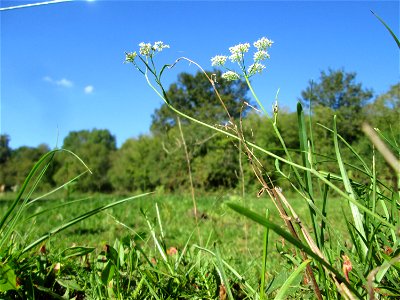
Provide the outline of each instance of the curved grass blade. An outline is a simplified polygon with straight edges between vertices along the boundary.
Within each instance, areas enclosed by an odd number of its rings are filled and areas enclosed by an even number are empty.
[[[263,300],[265,296],[265,281],[266,269],[266,265],[268,250],[269,232],[269,228],[265,228],[264,236],[263,251],[262,270],[261,276],[260,291],[260,300]],[[269,217],[269,209],[267,209],[266,212],[266,218],[268,221]]]
[[[376,14],[371,10],[371,13],[384,25],[391,35],[395,41],[399,49],[400,49],[400,42],[396,35],[394,33],[386,23]]]
[[[301,263],[299,267],[290,275],[282,286],[274,299],[277,300],[283,299],[287,299],[286,297],[293,282],[298,276],[300,273],[304,271],[307,266],[307,265],[313,260],[309,259]]]
[[[354,202],[349,202],[350,207],[352,214],[355,226],[357,230],[361,236],[359,240],[364,257],[366,257],[368,250],[368,248],[365,243],[366,237],[365,231],[363,225],[363,217],[358,208],[358,207],[353,203],[357,201],[356,196],[352,187],[343,162],[340,151],[338,142],[336,120],[336,114],[333,121],[334,141],[334,146],[340,171],[345,189],[350,198],[354,199]]]
[[[117,205],[119,205],[128,201],[131,200],[146,196],[151,194],[153,193],[147,193],[139,195],[138,195],[120,200],[104,206],[99,207],[83,214],[73,219],[68,222],[61,225],[51,230],[47,233],[35,241],[33,242],[22,250],[22,254],[30,250],[34,247],[50,237],[55,234],[60,232],[73,225],[101,212]]]
[[[216,247],[216,256],[217,264],[222,281],[222,282],[225,287],[227,293],[230,300],[234,300],[234,299],[230,286],[229,281],[225,273],[224,266],[221,257],[220,252],[217,246]]]
[[[279,226],[274,224],[269,221],[264,217],[248,209],[236,204],[232,203],[227,203],[228,207],[237,212],[247,217],[263,226],[267,227],[274,232],[279,235],[299,249],[303,250],[306,253],[325,267],[331,272],[333,273],[338,281],[346,285],[346,287],[358,297],[361,299],[362,297],[346,280],[341,274],[341,273],[328,263],[322,258],[316,254],[306,245],[300,241],[296,239],[283,229]]]

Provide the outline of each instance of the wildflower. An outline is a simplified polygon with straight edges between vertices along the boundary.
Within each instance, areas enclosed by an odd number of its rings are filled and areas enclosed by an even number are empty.
[[[343,272],[345,275],[347,282],[350,282],[348,274],[352,269],[352,264],[348,256],[346,255],[342,255],[343,261]]]
[[[170,46],[166,44],[165,44],[161,41],[157,41],[159,42],[155,42],[152,48],[153,48],[153,50],[160,52],[164,49],[166,48],[170,48]]]
[[[250,45],[249,43],[245,43],[243,44],[239,44],[229,48],[229,50],[231,53],[230,57],[228,58],[233,62],[239,62],[242,60],[243,56],[243,54],[249,51]]]
[[[248,71],[248,76],[251,76],[257,73],[261,73],[262,71],[265,67],[263,64],[257,62],[249,66]]]
[[[61,264],[58,262],[54,265],[53,270],[56,274],[57,273],[59,272],[61,268]]]
[[[268,39],[264,37],[261,38],[255,42],[253,43],[254,47],[256,47],[258,51],[265,51],[272,46],[273,42],[273,41]]]
[[[260,51],[255,52],[253,58],[255,62],[259,62],[270,58],[270,55],[266,52],[268,51],[262,50],[258,50]]]
[[[222,78],[228,81],[232,81],[240,79],[240,75],[233,71],[228,71],[222,74]]]
[[[225,62],[226,64],[227,56],[219,55],[214,56],[216,57],[211,58],[211,65],[214,66],[224,66]]]
[[[151,55],[153,51],[152,52],[152,47],[150,43],[145,43],[143,42],[139,44],[140,49],[139,50],[140,55],[147,56],[151,56]]]
[[[167,249],[167,255],[172,256],[176,255],[178,252],[178,250],[174,247],[169,247],[171,248]]]
[[[137,55],[137,53],[135,52],[132,52],[128,53],[124,53],[126,54],[125,58],[125,62],[128,63],[133,63]]]

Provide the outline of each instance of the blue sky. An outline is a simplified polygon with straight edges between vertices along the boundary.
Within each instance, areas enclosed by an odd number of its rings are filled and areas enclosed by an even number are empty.
[[[211,71],[210,58],[218,54],[228,54],[229,47],[241,42],[253,42],[264,35],[275,42],[269,52],[271,57],[263,74],[253,78],[254,88],[266,107],[271,107],[278,89],[280,106],[293,110],[302,90],[306,88],[310,79],[317,80],[322,70],[343,68],[349,72],[356,72],[358,81],[378,94],[387,91],[389,87],[399,81],[399,51],[390,35],[369,10],[376,12],[399,34],[399,3],[395,1],[339,1],[335,2],[319,1],[151,1],[76,1],[19,9],[1,11],[1,94],[0,133],[11,136],[11,147],[16,148],[23,145],[34,146],[45,143],[51,147],[62,146],[62,139],[71,131],[86,129],[109,129],[116,137],[119,146],[128,138],[148,133],[152,114],[162,102],[146,84],[144,79],[131,65],[123,64],[125,51],[137,50],[140,42],[164,41],[172,47],[159,54],[160,62],[168,63],[183,55],[194,60]],[[165,87],[169,86],[181,71],[196,72],[194,66],[183,64],[166,76]],[[1,8],[32,2],[22,1],[1,1]]]

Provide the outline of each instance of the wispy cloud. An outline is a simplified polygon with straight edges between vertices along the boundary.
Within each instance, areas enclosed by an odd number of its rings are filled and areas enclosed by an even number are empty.
[[[89,94],[93,93],[94,89],[95,88],[91,85],[87,85],[84,89],[84,93],[87,94]]]
[[[52,84],[55,85],[63,87],[69,88],[73,87],[73,82],[65,78],[59,79],[61,80],[56,80],[49,76],[45,76],[43,79],[43,80]]]

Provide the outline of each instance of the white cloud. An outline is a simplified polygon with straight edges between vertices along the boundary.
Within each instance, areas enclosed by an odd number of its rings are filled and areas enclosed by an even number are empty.
[[[48,76],[45,76],[43,79],[43,80],[51,83],[52,82],[53,82],[52,78]]]
[[[56,80],[49,76],[45,76],[44,78],[43,76],[43,80],[52,84],[55,85],[63,87],[70,88],[73,86],[73,82],[65,78],[59,79],[61,80]]]
[[[73,86],[73,82],[67,79],[63,78],[62,79],[55,82],[57,86],[58,85],[61,86],[66,87],[68,88]]]
[[[84,88],[84,93],[86,94],[90,94],[94,91],[94,87],[91,85],[89,85]]]

